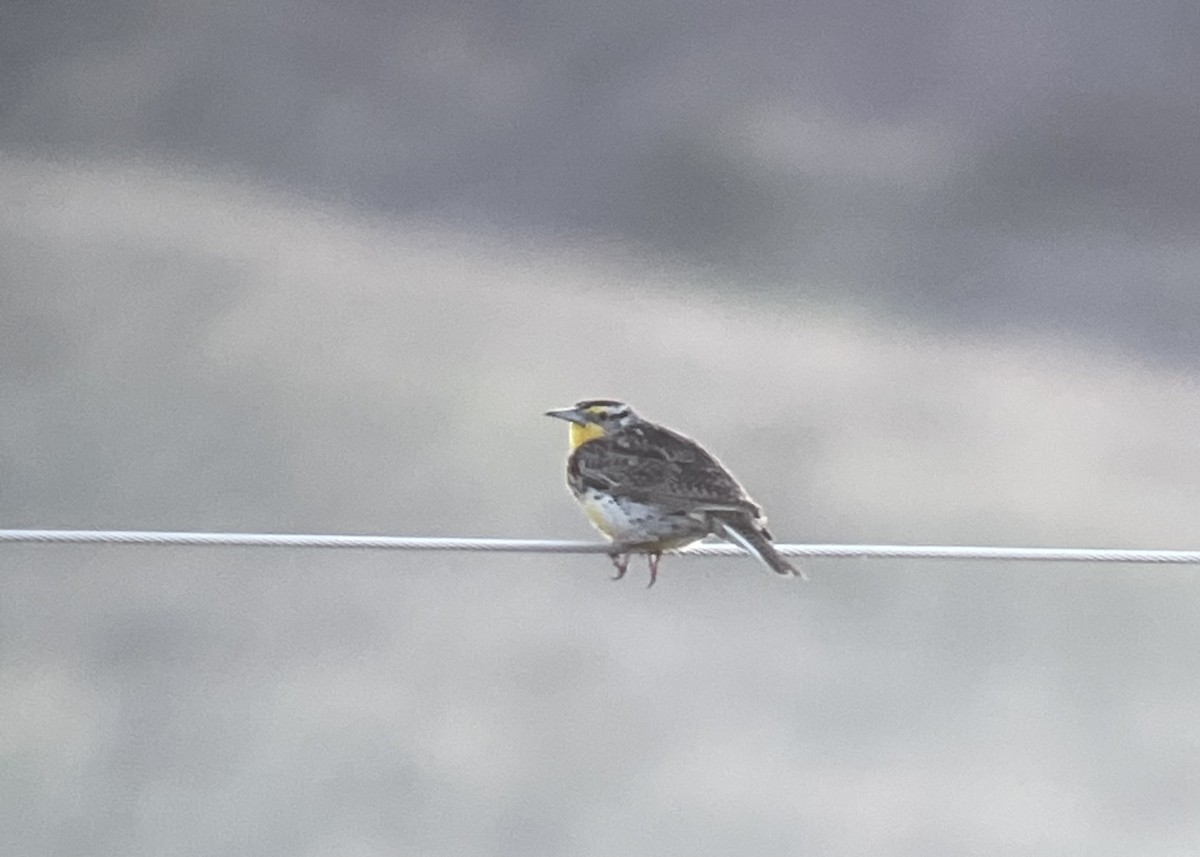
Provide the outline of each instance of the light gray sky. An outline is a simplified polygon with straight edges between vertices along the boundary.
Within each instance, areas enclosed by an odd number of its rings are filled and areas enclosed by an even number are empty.
[[[643,242],[650,252],[728,271],[746,288],[764,287],[990,328],[1006,324],[1082,333],[1192,363],[1197,358],[1195,265],[1200,218],[1200,12],[1191,2],[942,2],[680,3],[391,3],[276,0],[214,4],[142,2],[6,4],[0,44],[0,146],[39,153],[164,156],[299,188],[384,211],[435,217],[468,228],[548,235],[571,233]]]

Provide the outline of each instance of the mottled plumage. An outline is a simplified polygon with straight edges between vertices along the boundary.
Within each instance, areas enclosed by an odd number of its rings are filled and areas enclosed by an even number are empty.
[[[774,550],[762,511],[725,467],[693,439],[638,417],[628,405],[611,400],[584,400],[573,407],[547,413],[571,422],[571,451],[568,461],[568,485],[595,525],[613,541],[613,554],[619,577],[624,575],[630,552],[649,553],[652,586],[662,551],[683,546],[713,533],[740,545],[778,573],[791,576],[798,572]]]

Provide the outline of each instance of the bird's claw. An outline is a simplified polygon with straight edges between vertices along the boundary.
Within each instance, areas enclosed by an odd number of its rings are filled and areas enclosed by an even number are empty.
[[[646,588],[649,589],[655,584],[657,577],[658,565],[662,555],[661,552],[652,552],[648,554],[650,578]]]
[[[615,551],[609,554],[617,573],[611,579],[615,581],[623,578],[627,572],[630,556],[628,552],[623,553]]]
[[[608,554],[617,572],[611,579],[615,581],[623,578],[627,571],[631,555],[633,551],[613,548]],[[656,583],[659,562],[662,555],[661,551],[652,551],[647,553],[649,561],[650,578],[647,588],[651,587]]]

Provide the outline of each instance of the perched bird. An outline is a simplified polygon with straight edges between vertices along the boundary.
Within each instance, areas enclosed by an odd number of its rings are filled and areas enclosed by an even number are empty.
[[[743,547],[777,574],[804,577],[775,550],[761,510],[729,471],[695,440],[639,417],[629,405],[615,400],[582,400],[573,407],[548,411],[545,415],[569,421],[568,486],[595,526],[613,542],[610,552],[619,580],[626,572],[631,552],[645,553],[649,556],[650,584],[654,585],[662,552],[695,542],[712,533]]]

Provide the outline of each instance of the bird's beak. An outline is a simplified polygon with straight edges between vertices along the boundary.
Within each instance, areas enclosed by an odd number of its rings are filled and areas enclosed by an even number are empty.
[[[577,408],[564,408],[545,412],[545,416],[561,419],[580,425],[586,425],[589,421]]]

